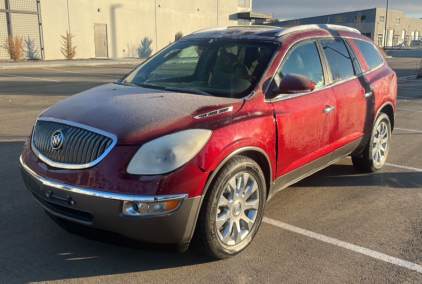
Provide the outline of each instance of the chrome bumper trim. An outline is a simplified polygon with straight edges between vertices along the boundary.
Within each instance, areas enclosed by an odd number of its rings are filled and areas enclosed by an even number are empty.
[[[39,182],[42,188],[45,186],[47,186],[75,193],[102,198],[124,201],[154,202],[168,201],[175,200],[183,200],[187,198],[188,194],[171,195],[149,196],[127,195],[124,194],[110,193],[93,190],[77,187],[72,186],[49,180],[39,175],[30,169],[23,161],[22,156],[20,156],[20,162],[21,166]]]

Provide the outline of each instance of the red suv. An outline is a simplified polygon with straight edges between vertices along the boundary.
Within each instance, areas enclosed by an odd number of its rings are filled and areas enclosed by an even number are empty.
[[[20,161],[22,176],[32,196],[49,214],[64,223],[75,223],[117,233],[139,241],[176,245],[179,251],[185,251],[192,240],[200,250],[216,258],[226,258],[237,254],[250,244],[260,226],[266,202],[278,191],[347,156],[351,156],[355,167],[366,172],[376,171],[384,165],[389,151],[396,106],[397,78],[371,40],[351,28],[329,25],[312,25],[287,28],[264,26],[214,28],[193,33],[162,50],[117,82],[101,86],[73,96],[44,111],[37,119],[31,136],[26,143]]]

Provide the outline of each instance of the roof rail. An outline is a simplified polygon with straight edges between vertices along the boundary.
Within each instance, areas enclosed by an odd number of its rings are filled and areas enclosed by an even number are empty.
[[[268,25],[237,25],[233,26],[229,26],[219,27],[208,28],[196,31],[191,34],[196,34],[204,32],[215,31],[219,31],[227,29],[246,28],[257,28],[276,29],[281,29],[281,27]]]
[[[227,29],[228,27],[226,26],[222,26],[224,27],[218,27],[208,28],[196,31],[191,34],[196,34],[204,32],[214,31],[218,31]]]
[[[239,28],[260,28],[275,29],[279,29],[281,28],[277,26],[265,25],[236,25],[232,26],[228,26],[227,28],[234,28],[232,29]]]
[[[294,32],[314,29],[335,30],[340,30],[352,32],[360,34],[360,33],[357,29],[349,27],[339,25],[325,24],[311,24],[307,25],[302,25],[284,29],[275,35],[275,36],[280,37],[283,35]]]

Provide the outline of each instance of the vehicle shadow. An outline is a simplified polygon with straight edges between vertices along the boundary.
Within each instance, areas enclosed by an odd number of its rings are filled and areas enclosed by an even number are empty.
[[[403,171],[403,170],[393,172],[388,170],[388,166],[386,166],[380,171],[373,173],[363,173],[355,169],[349,160],[349,164],[334,164],[310,176],[295,184],[294,187],[348,187],[371,186],[377,186],[394,188],[398,189],[403,188],[422,188],[422,172]],[[342,160],[346,161],[347,159]]]

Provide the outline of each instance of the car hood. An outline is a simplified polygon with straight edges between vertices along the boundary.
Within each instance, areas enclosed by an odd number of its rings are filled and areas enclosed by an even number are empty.
[[[82,124],[106,131],[117,136],[118,144],[133,145],[143,142],[142,141],[185,129],[193,128],[212,119],[220,119],[231,115],[239,110],[243,104],[243,100],[174,92],[113,84],[107,84],[79,93],[64,100],[44,111],[40,116],[49,118],[65,120]],[[202,119],[196,119],[192,117],[230,106],[234,107],[233,111]]]

